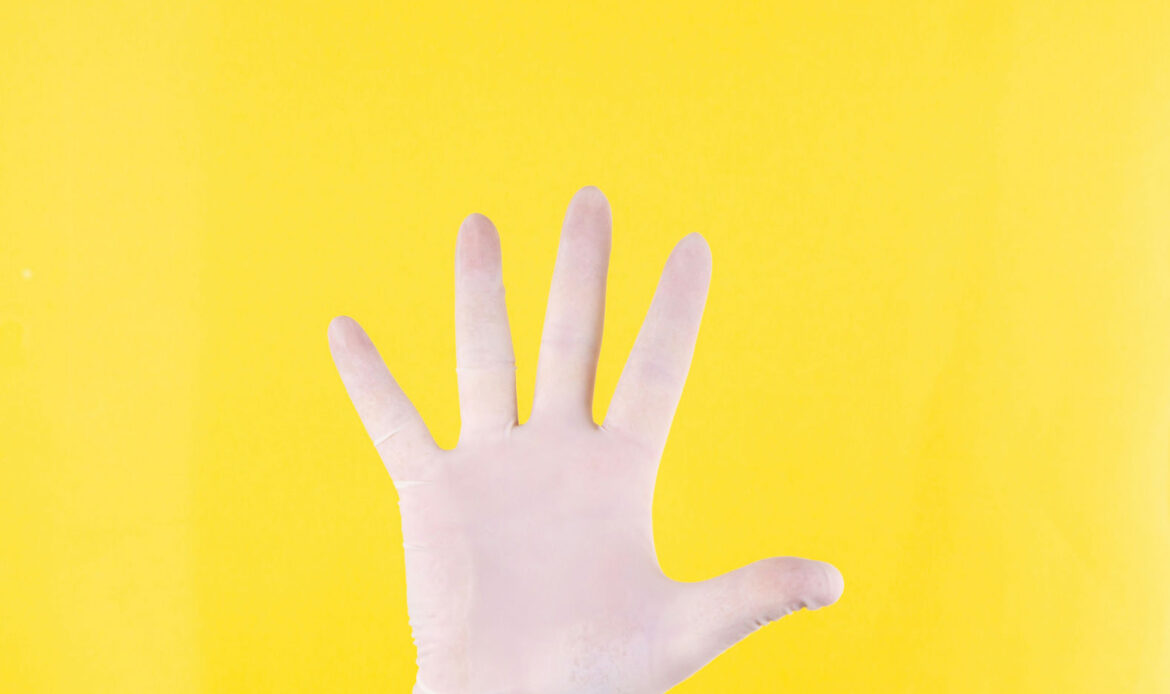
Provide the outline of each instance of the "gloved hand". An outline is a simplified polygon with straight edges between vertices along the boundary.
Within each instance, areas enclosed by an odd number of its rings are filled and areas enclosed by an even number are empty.
[[[602,425],[593,423],[592,402],[602,328],[611,230],[609,203],[598,189],[589,186],[576,193],[565,217],[543,330],[531,418],[517,424],[514,356],[505,304],[499,238],[490,220],[475,213],[464,220],[456,241],[456,363],[462,429],[455,449],[440,449],[359,324],[341,315],[329,325],[330,350],[346,388],[398,491],[404,542],[408,610],[418,657],[415,694],[530,694],[659,693],[671,688],[757,628],[801,608],[815,609],[835,602],[843,592],[843,578],[831,564],[792,557],[768,558],[703,582],[678,582],[661,573],[653,544],[651,506],[657,468],[691,361],[710,278],[710,251],[700,234],[685,236],[671,253]]]

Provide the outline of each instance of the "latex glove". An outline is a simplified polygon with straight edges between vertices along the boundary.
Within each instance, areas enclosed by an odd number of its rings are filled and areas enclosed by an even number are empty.
[[[598,188],[586,187],[574,196],[564,221],[541,340],[532,416],[521,426],[517,422],[514,354],[506,311],[498,234],[488,218],[474,213],[463,222],[456,241],[456,355],[462,431],[455,449],[440,449],[357,322],[341,315],[329,325],[331,350],[342,380],[398,491],[404,543],[408,610],[417,652],[416,694],[663,693],[757,628],[801,608],[815,609],[836,601],[844,589],[841,574],[830,564],[792,557],[769,558],[704,582],[678,582],[662,574],[653,545],[651,507],[657,468],[692,357],[708,287],[711,263],[709,247],[698,233],[684,237],[670,254],[645,320],[618,383],[603,424],[592,421],[592,400],[602,329],[611,229],[609,204]]]

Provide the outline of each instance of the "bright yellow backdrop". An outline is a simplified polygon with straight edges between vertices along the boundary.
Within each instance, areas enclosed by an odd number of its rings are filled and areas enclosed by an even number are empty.
[[[680,692],[1169,692],[1170,678],[1170,6],[1157,2],[515,3],[492,8],[430,3],[93,3],[0,1],[0,692],[407,692],[414,673],[395,494],[334,373],[324,331],[340,312],[362,320],[443,447],[455,445],[458,429],[452,317],[452,260],[457,224],[473,210],[490,215],[501,231],[523,417],[527,414],[542,316],[563,209],[578,186],[600,185],[615,210],[614,254],[596,414],[602,414],[672,243],[700,230],[713,248],[714,277],[697,352],[656,488],[656,540],[666,572],[695,581],[769,554],[798,554],[834,562],[846,575],[846,594],[834,608],[792,616],[756,634],[676,690]]]

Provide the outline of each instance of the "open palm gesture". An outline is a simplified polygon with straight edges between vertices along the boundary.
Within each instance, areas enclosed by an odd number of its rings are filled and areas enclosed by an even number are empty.
[[[461,433],[455,449],[440,449],[357,322],[336,317],[329,327],[330,348],[342,380],[399,493],[404,543],[408,610],[419,658],[415,694],[656,694],[671,688],[758,627],[800,608],[814,609],[836,601],[844,588],[840,573],[827,563],[791,557],[771,557],[703,582],[678,582],[662,574],[653,545],[651,504],[657,469],[689,368],[709,285],[711,258],[706,242],[697,233],[684,237],[671,253],[602,425],[592,421],[592,400],[602,331],[611,230],[609,203],[598,189],[588,186],[574,196],[565,218],[544,322],[531,418],[518,425],[514,355],[505,303],[499,237],[488,218],[474,214],[465,219],[456,241],[456,356],[461,418]]]

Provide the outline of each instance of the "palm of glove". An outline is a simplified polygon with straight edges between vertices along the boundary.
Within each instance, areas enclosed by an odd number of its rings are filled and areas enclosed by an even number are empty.
[[[709,279],[710,253],[699,235],[685,237],[672,254],[601,427],[592,422],[593,385],[601,334],[611,230],[608,203],[594,187],[575,195],[565,219],[544,329],[532,417],[517,425],[513,352],[504,301],[498,236],[488,219],[476,214],[465,219],[456,244],[456,342],[462,426],[459,444],[453,450],[440,450],[361,328],[349,318],[336,318],[329,330],[334,358],[350,396],[398,488],[406,566],[408,608],[418,654],[417,694],[581,694],[597,692],[648,694],[666,691],[757,628],[801,607],[817,608],[835,601],[843,590],[840,574],[829,564],[791,557],[769,558],[707,581],[677,582],[661,573],[654,551],[650,511],[657,467],[691,359]]]
[[[409,606],[418,650],[421,679],[436,692],[508,691],[537,692],[597,691],[599,687],[638,686],[628,691],[649,691],[650,666],[669,655],[651,651],[662,646],[654,637],[670,613],[673,584],[657,568],[650,529],[648,462],[602,431],[551,424],[530,424],[514,429],[506,440],[478,444],[443,455],[434,481],[401,490]],[[448,509],[441,517],[433,514],[435,508]]]

